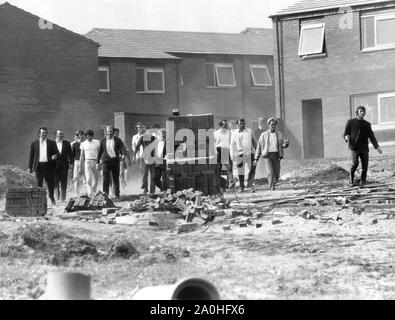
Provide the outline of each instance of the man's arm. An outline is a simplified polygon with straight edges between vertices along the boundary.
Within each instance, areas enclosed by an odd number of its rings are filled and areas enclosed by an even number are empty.
[[[259,160],[259,158],[262,153],[262,145],[264,141],[263,135],[265,134],[263,133],[262,133],[257,144],[257,147],[255,155],[255,160],[254,162]]]
[[[31,174],[32,172],[33,165],[34,155],[34,143],[35,142],[31,143],[30,152],[29,158],[29,162],[28,169]]]
[[[346,124],[345,130],[343,136],[344,140],[347,142],[349,142],[351,133],[351,119],[349,119]]]
[[[99,149],[97,160],[97,164],[100,164],[101,158],[104,151],[104,146],[103,148],[104,143],[102,142],[105,140],[102,140],[101,142],[100,140]]]
[[[372,129],[370,123],[369,125],[368,134],[369,138],[373,145],[376,150],[381,154],[382,152],[382,150],[379,145]]]
[[[68,157],[70,162],[70,166],[73,166],[74,164],[74,155],[73,151],[71,147],[71,145],[68,141],[67,143],[67,149]]]
[[[254,149],[255,151],[257,148],[257,141],[254,134],[251,134],[251,142]],[[253,151],[252,149],[251,151]]]
[[[141,136],[138,140],[135,147],[133,154],[133,158],[136,159],[136,155],[139,151],[142,144],[143,138],[145,136]]]

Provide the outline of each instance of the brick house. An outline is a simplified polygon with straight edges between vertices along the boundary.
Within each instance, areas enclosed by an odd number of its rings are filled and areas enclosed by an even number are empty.
[[[258,116],[270,117],[275,114],[273,48],[272,30],[248,28],[239,34],[134,30],[104,29],[93,29],[86,36],[101,45],[99,49],[100,94],[101,109],[115,113],[114,125],[119,127],[121,137],[130,143],[136,122],[141,121],[148,125],[156,122],[164,126],[166,120],[172,113],[172,109],[179,109],[181,115],[194,114],[214,113],[216,124],[221,118],[236,119],[242,116],[249,121],[256,121]]]
[[[2,130],[0,137],[0,162],[15,164],[26,168],[28,160],[30,143],[36,138],[39,126],[46,126],[49,130],[49,137],[53,139],[56,128],[62,128],[65,132],[66,139],[73,139],[75,129],[84,129],[88,127],[99,130],[103,121],[97,113],[98,106],[97,101],[98,74],[97,70],[98,56],[98,44],[89,39],[53,24],[20,9],[8,3],[3,3],[0,7],[0,126]]]
[[[275,51],[274,58],[276,87],[276,112],[285,124],[285,132],[290,138],[290,146],[286,157],[303,158],[333,158],[347,156],[348,150],[342,136],[346,121],[355,115],[354,111],[359,104],[367,107],[366,119],[372,123],[374,132],[386,155],[395,152],[395,35],[395,1],[371,1],[367,0],[345,1],[333,0],[329,1],[313,0],[304,0],[271,16],[275,34]]]

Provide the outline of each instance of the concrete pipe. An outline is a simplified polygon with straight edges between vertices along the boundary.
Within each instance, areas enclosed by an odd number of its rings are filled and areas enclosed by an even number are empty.
[[[146,287],[139,290],[133,295],[133,300],[220,300],[219,294],[215,287],[211,283],[206,280],[198,278],[188,278],[178,281],[176,284],[159,286]]]
[[[79,273],[71,272],[50,272],[47,276],[47,283],[46,290],[44,294],[40,299],[49,300],[91,300],[90,293],[91,293],[90,276]]]

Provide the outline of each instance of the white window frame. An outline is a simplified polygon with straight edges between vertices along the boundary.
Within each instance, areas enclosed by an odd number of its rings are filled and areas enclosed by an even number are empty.
[[[261,87],[272,86],[272,83],[270,73],[268,69],[267,65],[261,64],[251,64],[250,67],[250,72],[252,77],[253,83],[255,87]],[[256,68],[266,69],[266,70],[268,77],[270,83],[268,84],[260,84],[256,82],[253,71],[251,70],[254,68],[258,69]]]
[[[301,25],[300,35],[299,40],[299,45],[298,54],[299,56],[303,56],[315,54],[322,54],[324,50],[324,39],[325,29],[325,25],[324,21],[319,23],[306,23]],[[302,46],[303,31],[307,29],[318,29],[316,28],[321,28],[321,44],[322,42],[321,50],[319,51],[301,52]]]
[[[377,21],[393,19],[395,19],[395,11],[390,11],[392,12],[382,13],[368,14],[361,16],[361,20],[365,18],[373,17],[374,19],[374,43],[375,43],[374,47],[372,47],[362,48],[362,51],[369,51],[373,50],[390,49],[395,48],[395,42],[387,44],[379,45],[377,43],[378,36],[377,31]]]
[[[395,97],[395,92],[390,92],[392,93],[386,93],[378,94],[377,96],[378,102],[377,100],[378,112],[378,125],[381,129],[384,125],[385,126],[395,127],[395,121],[389,121],[385,122],[381,120],[381,98],[384,98]]]
[[[234,70],[234,65],[231,63],[215,63],[214,65],[214,69],[216,80],[217,87],[232,87],[230,88],[236,87],[236,80]],[[233,84],[220,84],[218,74],[218,68],[222,68],[220,67],[230,67],[232,68]]]
[[[135,69],[143,69],[144,71],[144,91],[137,91],[137,93],[165,93],[165,83],[164,68],[142,67],[138,67]],[[156,73],[161,73],[162,75],[162,85],[163,89],[161,90],[149,90],[148,87],[148,76],[147,76],[149,72]]]
[[[98,71],[101,72],[105,71],[107,74],[107,88],[103,89],[104,88],[99,88],[99,92],[108,93],[111,91],[110,84],[110,70],[109,66],[107,66],[101,65],[103,66],[99,66]]]

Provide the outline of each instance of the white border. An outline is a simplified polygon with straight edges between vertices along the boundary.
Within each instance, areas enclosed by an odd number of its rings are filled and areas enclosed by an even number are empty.
[[[250,64],[250,71],[253,81],[254,86],[260,87],[261,86],[272,86],[272,83],[270,73],[268,69],[267,65],[261,64]],[[267,75],[268,75],[269,83],[270,84],[264,83],[260,84],[256,82],[253,71],[252,69],[255,68],[266,69]]]
[[[323,53],[324,34],[325,32],[325,23],[314,23],[310,24],[306,24],[301,26],[300,34],[299,43],[298,55],[302,56],[306,55]],[[316,28],[321,28],[321,48],[322,49],[308,52],[301,52],[302,46],[303,34],[304,32],[303,31],[307,29],[318,29]]]
[[[99,66],[98,71],[101,72],[105,71],[107,74],[107,88],[105,89],[99,88],[99,92],[108,93],[111,91],[110,86],[110,70],[109,66],[107,66],[101,65],[103,66]]]

